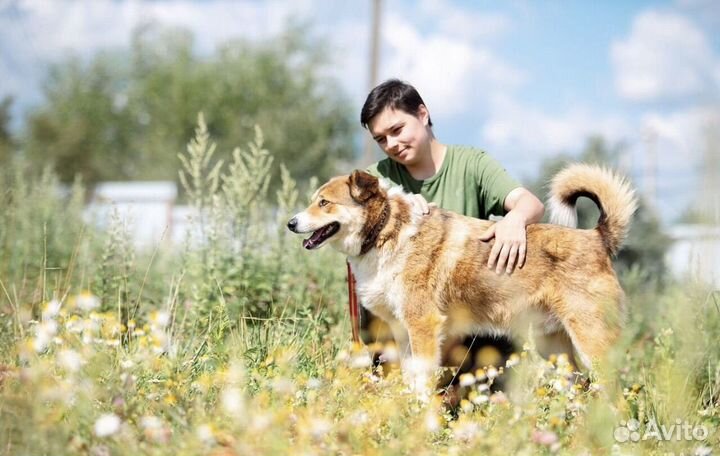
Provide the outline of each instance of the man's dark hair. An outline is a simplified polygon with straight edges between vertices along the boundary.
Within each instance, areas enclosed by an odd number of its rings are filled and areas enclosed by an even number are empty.
[[[403,111],[414,116],[418,115],[420,105],[424,105],[427,107],[417,91],[413,86],[398,79],[389,79],[374,88],[369,94],[361,110],[361,124],[364,128],[368,128],[370,120],[387,108]],[[432,127],[432,122],[429,117],[428,122],[429,126]]]

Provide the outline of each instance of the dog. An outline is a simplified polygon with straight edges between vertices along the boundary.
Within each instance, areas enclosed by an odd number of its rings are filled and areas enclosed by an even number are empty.
[[[443,341],[473,333],[512,334],[531,315],[537,316],[534,333],[560,345],[557,353],[566,353],[588,369],[604,358],[619,336],[625,319],[625,298],[610,260],[621,247],[637,204],[633,189],[626,181],[607,169],[583,164],[572,164],[552,178],[549,205],[552,224],[532,224],[527,226],[527,255],[525,265],[509,274],[499,275],[485,266],[494,241],[484,242],[478,239],[493,222],[459,215],[431,205],[430,213],[425,215],[416,200],[397,186],[359,170],[331,179],[314,193],[310,206],[288,221],[288,228],[295,233],[312,233],[302,244],[311,251],[328,245],[347,255],[356,277],[358,298],[364,307],[387,322],[398,346],[403,374],[410,373],[411,386],[423,389],[427,374],[439,367]],[[576,202],[580,196],[591,198],[601,211],[597,226],[593,229],[577,229]]]

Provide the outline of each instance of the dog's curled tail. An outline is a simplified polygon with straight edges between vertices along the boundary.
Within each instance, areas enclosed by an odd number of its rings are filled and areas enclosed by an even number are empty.
[[[573,227],[577,227],[577,215],[575,205],[578,198],[582,196],[590,198],[598,207],[601,213],[598,222],[597,229],[609,254],[613,256],[617,253],[627,233],[631,218],[637,207],[637,201],[633,190],[627,180],[617,175],[607,168],[584,164],[572,164],[555,175],[551,182],[549,205],[551,223]]]

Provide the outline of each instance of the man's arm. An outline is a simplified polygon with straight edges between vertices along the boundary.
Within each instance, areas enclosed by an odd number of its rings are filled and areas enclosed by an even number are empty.
[[[540,221],[544,213],[544,204],[528,190],[522,187],[518,187],[511,191],[504,200],[504,207],[508,211],[504,218],[492,226],[479,238],[483,241],[488,241],[494,237],[495,242],[488,259],[488,269],[494,268],[499,275],[504,269],[508,274],[513,271],[515,266],[519,268],[523,267],[526,259],[526,226]]]

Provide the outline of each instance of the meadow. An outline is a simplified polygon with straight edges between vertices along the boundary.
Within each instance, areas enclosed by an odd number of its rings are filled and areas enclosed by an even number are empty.
[[[0,215],[0,455],[193,455],[336,454],[340,455],[589,454],[712,454],[718,448],[720,415],[720,297],[707,285],[690,280],[650,283],[642,270],[631,269],[620,276],[630,304],[627,329],[604,369],[608,376],[576,382],[565,357],[540,358],[531,344],[526,344],[503,365],[482,367],[460,378],[463,400],[450,406],[441,392],[426,404],[407,391],[398,370],[388,365],[374,370],[367,349],[351,343],[344,258],[328,249],[308,254],[284,226],[289,216],[306,203],[317,182],[297,184],[264,146],[260,129],[251,143],[230,153],[223,165],[201,118],[196,133],[178,162],[185,193],[198,214],[181,246],[160,240],[150,251],[135,250],[124,222],[117,217],[103,230],[83,217],[85,190],[79,180],[63,194],[50,170],[36,176],[19,161],[2,171]],[[275,195],[268,195],[269,176],[276,165],[281,167],[282,186]],[[501,377],[510,377],[506,392],[491,387]]]

